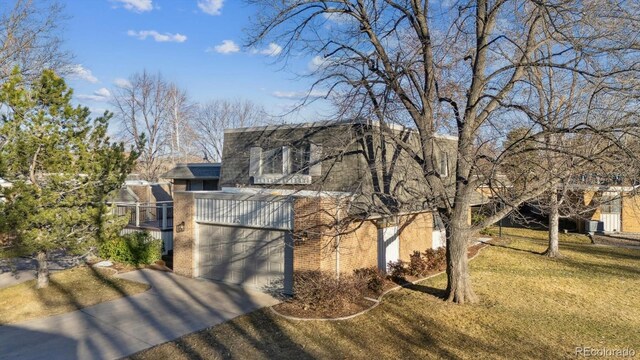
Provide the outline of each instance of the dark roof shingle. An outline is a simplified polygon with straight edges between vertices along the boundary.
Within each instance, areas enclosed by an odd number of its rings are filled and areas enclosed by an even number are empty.
[[[171,170],[161,176],[161,178],[170,179],[219,179],[220,177],[221,163],[190,163],[188,164],[178,164]]]

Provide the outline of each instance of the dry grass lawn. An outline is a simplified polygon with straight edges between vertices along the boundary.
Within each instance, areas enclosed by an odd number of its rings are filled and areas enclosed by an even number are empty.
[[[220,325],[153,348],[135,355],[135,359],[279,358],[284,359],[328,358],[384,358],[543,359],[574,358],[576,346],[619,348],[629,347],[640,353],[640,251],[589,245],[586,237],[574,236],[564,237],[560,248],[566,258],[555,260],[538,255],[545,249],[544,232],[520,231],[517,235],[531,238],[514,237],[511,241],[485,248],[471,264],[473,284],[481,300],[478,304],[460,306],[447,303],[439,298],[446,283],[445,275],[425,281],[412,289],[403,289],[386,296],[382,305],[367,314],[348,321],[332,322],[305,321],[297,322],[284,320],[264,309]]]
[[[115,278],[105,271],[100,271],[87,267],[79,267],[51,274],[50,285],[47,289],[36,289],[34,280],[29,281],[0,290],[0,325],[68,312],[124,296],[128,296],[148,290],[148,285]]]

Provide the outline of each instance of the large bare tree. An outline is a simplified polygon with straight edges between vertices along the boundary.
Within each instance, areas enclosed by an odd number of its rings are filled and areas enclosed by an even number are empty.
[[[263,107],[249,100],[225,100],[216,99],[202,104],[197,108],[196,115],[194,119],[194,128],[197,135],[197,142],[205,158],[213,162],[219,162],[222,158],[222,149],[224,134],[224,129],[231,128],[247,127],[259,125],[263,125],[268,123],[268,116]]]
[[[0,2],[0,81],[6,80],[11,74],[14,67],[18,67],[23,77],[29,80],[35,79],[46,69],[52,69],[63,75],[72,71],[71,63],[72,57],[70,53],[64,49],[61,31],[65,18],[62,5],[58,1],[10,0]]]
[[[140,153],[138,160],[138,168],[145,180],[156,181],[162,170],[163,160],[170,154],[171,144],[170,132],[172,111],[171,104],[172,95],[171,88],[160,74],[152,75],[145,70],[141,73],[137,73],[130,76],[128,83],[117,87],[114,91],[112,102],[116,117],[120,122],[124,138],[137,148]]]
[[[424,0],[246,0],[259,8],[249,40],[250,47],[264,41],[283,44],[283,56],[315,55],[314,89],[328,90],[333,98],[338,98],[348,115],[374,117],[384,131],[389,123],[398,123],[415,128],[420,145],[417,151],[392,131],[386,131],[395,146],[409,153],[419,167],[428,191],[421,195],[427,208],[437,208],[447,226],[447,300],[459,303],[474,302],[477,298],[472,288],[468,266],[467,247],[474,231],[500,219],[525,201],[535,198],[558,185],[562,176],[543,169],[524,188],[511,187],[500,181],[501,166],[520,151],[515,147],[502,146],[509,131],[517,126],[531,129],[530,138],[550,139],[559,134],[569,138],[608,139],[614,146],[622,147],[621,137],[635,135],[637,125],[632,98],[637,95],[640,45],[636,35],[640,27],[640,4],[632,1],[561,0],[551,1],[514,0],[474,0],[456,1],[451,4]],[[539,113],[535,84],[530,76],[537,69],[549,69],[574,74],[594,87],[587,111],[614,116],[574,117],[570,123],[543,124],[533,115]],[[449,184],[439,172],[435,159],[438,152],[435,136],[438,131],[457,135],[454,182]],[[490,190],[499,210],[473,226],[469,225],[468,212],[472,197],[481,184]],[[548,146],[544,149],[550,153],[571,149]]]
[[[167,124],[168,128],[167,130],[170,138],[170,153],[173,162],[186,161],[197,151],[196,140],[197,142],[197,136],[192,126],[194,118],[197,113],[197,105],[191,101],[186,90],[180,88],[175,84],[168,84],[167,103],[169,107],[169,120]]]

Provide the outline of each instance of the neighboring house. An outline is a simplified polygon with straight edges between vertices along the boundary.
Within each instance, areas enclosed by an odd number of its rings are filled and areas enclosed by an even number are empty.
[[[160,182],[156,183],[143,180],[128,179],[123,186],[111,198],[108,202],[116,206],[114,210],[117,214],[128,216],[129,222],[122,231],[122,235],[135,232],[146,231],[154,238],[162,240],[164,252],[166,254],[173,249],[173,200],[170,194],[171,193],[170,184],[165,182]]]
[[[574,196],[580,208],[583,208],[583,215],[575,219],[579,231],[591,233],[640,233],[640,195],[636,186],[592,185],[575,185],[573,190]]]
[[[443,245],[439,231],[442,225],[432,208],[426,208],[425,180],[420,169],[407,154],[380,137],[379,125],[362,122],[318,122],[303,124],[272,126],[225,130],[222,166],[220,170],[220,191],[191,191],[183,184],[184,191],[179,191],[177,181],[192,180],[184,165],[167,173],[174,181],[175,226],[174,233],[174,271],[179,274],[263,288],[273,285],[273,280],[285,280],[276,286],[286,292],[291,292],[294,271],[319,270],[337,273],[349,273],[358,268],[376,266],[384,271],[390,261],[409,260],[410,253]],[[453,183],[456,137],[438,136],[433,139],[435,165],[445,187]],[[399,127],[394,129],[408,144],[418,145],[415,132]]]
[[[221,163],[190,163],[186,164],[178,164],[172,169],[160,177],[164,179],[172,180],[172,191],[199,191],[204,190],[206,191],[219,190],[219,183],[221,168]]]

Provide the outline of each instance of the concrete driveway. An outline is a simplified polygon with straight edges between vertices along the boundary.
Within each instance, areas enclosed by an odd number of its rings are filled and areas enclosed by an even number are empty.
[[[169,273],[150,270],[141,270],[119,275],[123,278],[150,284],[152,288],[144,293],[107,302],[69,313],[0,327],[0,359],[117,359],[196,331],[215,325],[262,307],[277,304],[277,300],[266,294],[233,286],[201,280],[186,278]]]

